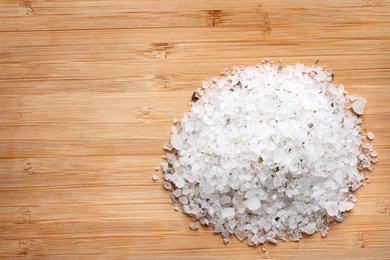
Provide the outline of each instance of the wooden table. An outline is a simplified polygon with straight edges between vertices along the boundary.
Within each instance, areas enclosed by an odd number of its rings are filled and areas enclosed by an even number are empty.
[[[319,1],[305,0],[289,1],[273,0],[217,1],[117,0],[108,1],[0,0],[0,258],[65,259],[328,259],[390,259],[390,168],[389,161],[390,131],[390,0],[337,0]],[[359,201],[345,222],[332,225],[327,237],[323,238],[318,234],[304,237],[299,243],[287,242],[276,245],[266,244],[267,252],[246,246],[235,238],[226,246],[219,235],[204,227],[197,231],[189,230],[190,217],[175,211],[169,203],[169,193],[162,188],[161,175],[153,170],[162,162],[162,146],[168,138],[173,118],[182,116],[187,110],[191,95],[201,85],[201,81],[217,76],[226,67],[237,65],[256,65],[265,57],[276,63],[280,57],[285,65],[298,62],[308,65],[318,62],[333,70],[336,84],[344,84],[349,93],[360,94],[368,100],[363,129],[377,134],[373,144],[379,153],[379,161],[366,186],[357,192]],[[161,177],[157,183],[150,180],[153,173]]]

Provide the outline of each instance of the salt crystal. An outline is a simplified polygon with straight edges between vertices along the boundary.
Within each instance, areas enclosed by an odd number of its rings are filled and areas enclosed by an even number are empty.
[[[342,212],[348,211],[352,209],[355,205],[354,203],[347,201],[343,201],[339,203],[339,210]]]
[[[210,193],[214,192],[215,188],[213,185],[208,182],[204,182],[206,183],[203,183],[202,187],[202,191],[207,194],[212,194]]]
[[[165,189],[170,190],[172,189],[172,184],[168,182],[163,182],[163,185]]]
[[[222,210],[221,213],[222,218],[227,219],[233,219],[235,215],[235,211],[234,208],[226,208]]]
[[[190,225],[190,229],[193,230],[197,230],[199,227],[198,223],[191,223]]]
[[[311,234],[313,234],[317,229],[316,224],[315,222],[311,222],[307,224],[302,230],[304,232],[310,235]]]
[[[184,187],[185,183],[184,179],[180,176],[178,176],[175,181],[175,183],[176,187],[180,188]]]
[[[338,203],[335,201],[330,201],[325,203],[326,210],[329,216],[336,216],[338,213]]]
[[[183,149],[183,142],[179,135],[180,134],[172,134],[171,139],[171,141],[172,147],[176,149],[176,150],[180,150]]]
[[[214,230],[215,233],[222,233],[220,232],[224,231],[224,229],[222,225],[220,224],[216,224]]]
[[[188,202],[188,201],[187,197],[180,197],[179,200],[181,204],[187,204]]]
[[[182,190],[180,189],[175,189],[172,193],[172,195],[176,198],[177,198],[182,194]]]
[[[348,199],[354,203],[358,202],[357,201],[356,197],[354,195],[350,194],[348,198],[350,198]]]
[[[163,149],[170,151],[172,150],[172,145],[168,143],[165,143],[163,147]]]
[[[154,175],[153,174],[152,179],[153,181],[157,181],[159,179],[158,176]]]
[[[356,114],[361,115],[364,113],[364,109],[366,104],[366,100],[364,98],[360,97],[353,103],[352,108],[353,110]]]
[[[247,206],[249,210],[254,211],[260,208],[261,205],[259,199],[255,198],[251,198],[247,200]]]
[[[368,132],[367,135],[368,139],[373,140],[375,136],[372,132]]]

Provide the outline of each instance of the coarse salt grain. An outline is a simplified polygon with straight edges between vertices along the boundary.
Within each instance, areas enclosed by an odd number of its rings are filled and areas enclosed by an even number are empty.
[[[372,140],[376,137],[375,136],[372,132],[368,132],[367,135],[368,139]]]
[[[167,181],[162,183],[183,206],[183,211],[221,234],[226,244],[233,234],[241,241],[247,238],[247,245],[254,246],[267,242],[276,243],[277,239],[297,241],[302,237],[302,233],[312,234],[319,231],[323,237],[327,234],[329,222],[345,220],[345,212],[352,209],[356,200],[351,193],[361,186],[365,175],[358,171],[372,168],[371,163],[377,155],[372,146],[362,145],[361,128],[362,119],[355,116],[363,114],[366,102],[363,97],[349,96],[343,85],[335,86],[332,81],[334,75],[320,67],[306,67],[300,64],[285,67],[271,65],[262,60],[264,64],[253,67],[236,67],[230,73],[226,70],[221,73],[224,77],[205,82],[193,97],[190,112],[178,121],[174,120],[170,144],[165,144],[163,148],[169,152],[166,157],[168,161],[161,168]]]
[[[172,150],[172,145],[168,143],[166,143],[165,145],[164,143],[163,149],[170,151]]]
[[[363,98],[359,97],[352,105],[352,108],[355,113],[359,115],[362,115],[364,112],[365,107],[366,103],[366,100]]]
[[[339,203],[339,210],[342,212],[351,210],[355,205],[353,202],[345,201],[343,201]]]
[[[252,198],[247,200],[247,206],[249,210],[254,211],[260,208],[261,204],[259,199],[255,198]]]
[[[195,230],[197,230],[199,227],[198,223],[192,223],[188,226],[190,226],[190,229]]]
[[[168,182],[163,182],[163,185],[165,189],[170,190],[172,189],[172,184]]]

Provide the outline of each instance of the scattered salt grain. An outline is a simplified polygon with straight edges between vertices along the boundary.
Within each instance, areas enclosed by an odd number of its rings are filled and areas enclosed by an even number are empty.
[[[262,251],[264,252],[268,251],[267,250],[265,246],[262,246]]]
[[[189,225],[190,229],[195,230],[197,230],[199,227],[198,223],[192,223]]]
[[[155,167],[155,171],[157,171],[161,170],[160,167]]]
[[[342,212],[348,211],[352,209],[355,205],[354,203],[347,201],[343,201],[339,203],[339,210]]]
[[[347,217],[345,212],[352,209],[357,199],[351,194],[361,186],[378,154],[373,147],[362,143],[361,127],[362,119],[357,117],[365,111],[366,99],[356,96],[348,96],[344,86],[333,85],[333,74],[320,66],[306,67],[300,64],[293,66],[277,66],[263,60],[257,67],[236,67],[230,72],[225,70],[221,79],[215,78],[208,82],[203,82],[202,87],[193,95],[190,112],[179,120],[174,119],[174,123],[181,122],[172,126],[170,144],[164,144],[167,162],[161,168],[167,181],[162,183],[171,193],[172,200],[181,204],[184,212],[221,235],[225,244],[233,234],[241,241],[246,240],[249,247],[269,242],[277,243],[278,239],[296,241],[302,238],[302,233],[311,234],[319,231],[324,238],[332,221],[342,221]]]
[[[175,211],[179,211],[180,207],[179,209],[179,206],[175,205],[174,208]]]
[[[361,115],[364,113],[365,106],[366,104],[366,100],[364,98],[360,97],[353,103],[352,108],[353,110],[356,114]]]
[[[165,189],[170,190],[172,189],[172,184],[168,182],[163,182],[163,185]]]
[[[367,135],[368,139],[373,140],[375,136],[372,132],[368,132]]]
[[[157,181],[159,179],[158,176],[154,175],[153,174],[152,179],[153,181]]]
[[[163,149],[168,150],[166,151],[171,151],[172,149],[172,145],[168,143],[166,143],[163,145]]]

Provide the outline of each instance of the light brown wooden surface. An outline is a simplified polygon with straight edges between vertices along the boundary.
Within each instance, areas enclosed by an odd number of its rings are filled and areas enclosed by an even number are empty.
[[[389,241],[390,237],[390,133],[390,1],[379,0],[285,1],[269,0],[257,1],[178,1],[151,0],[133,1],[66,1],[0,0],[0,258],[63,259],[363,259],[390,259]],[[376,133],[374,144],[379,154],[379,160],[368,184],[357,192],[359,201],[345,222],[332,225],[327,237],[323,238],[318,234],[304,237],[299,243],[281,242],[277,245],[266,245],[268,252],[248,247],[234,238],[225,246],[220,236],[203,227],[194,232],[189,230],[190,218],[174,210],[168,203],[169,193],[162,189],[161,181],[151,182],[155,167],[161,163],[162,146],[168,138],[172,119],[183,115],[187,110],[192,92],[201,85],[201,81],[217,76],[226,67],[237,65],[255,65],[267,57],[276,62],[280,58],[287,64],[299,62],[309,65],[318,60],[334,71],[336,84],[342,83],[350,93],[360,94],[368,100],[363,128]]]

